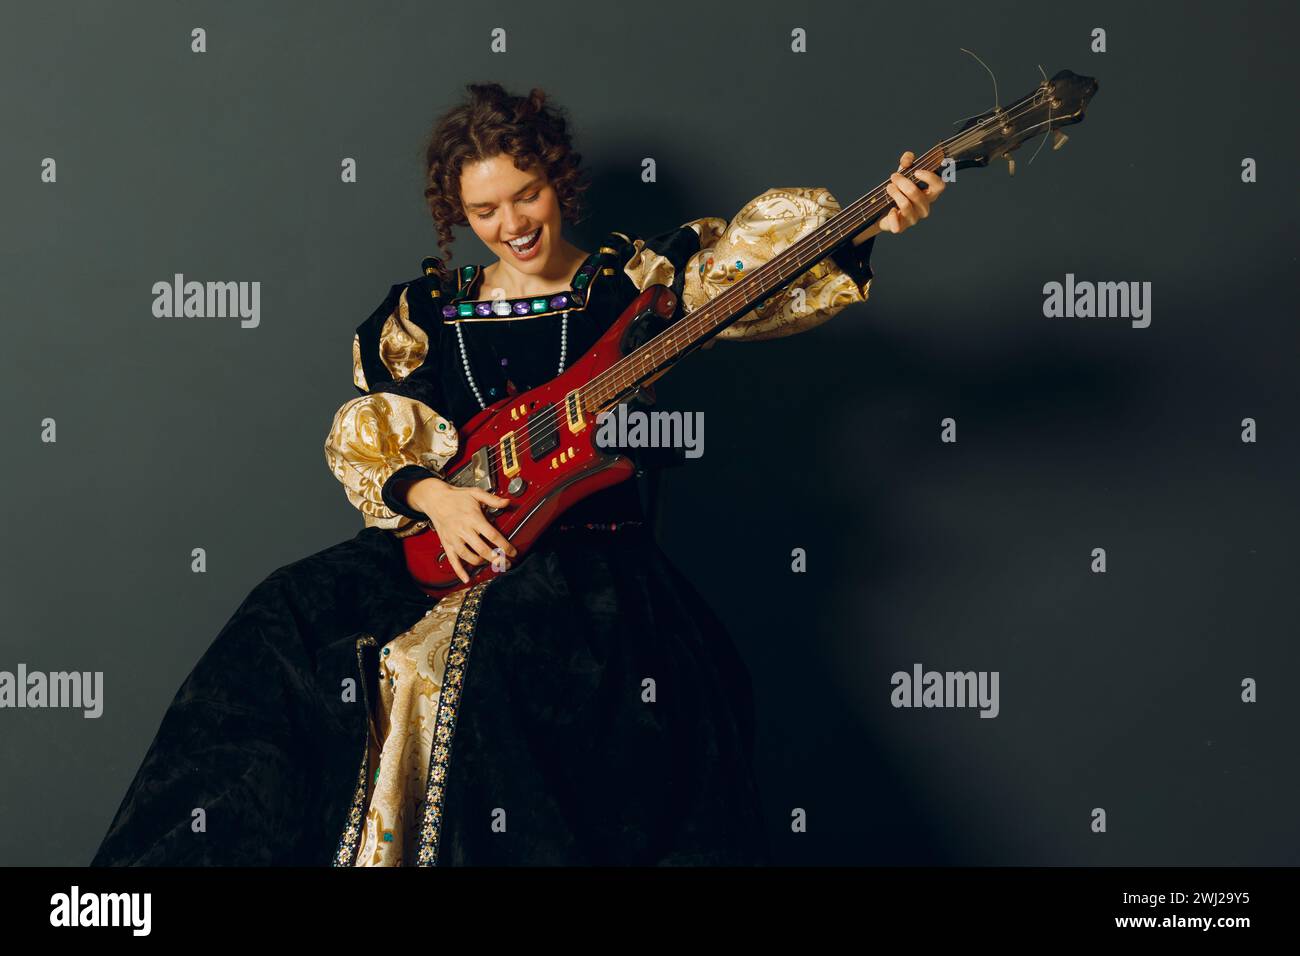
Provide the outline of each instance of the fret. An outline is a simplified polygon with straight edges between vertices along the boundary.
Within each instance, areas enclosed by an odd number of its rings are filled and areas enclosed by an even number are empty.
[[[802,237],[780,254],[751,272],[743,279],[609,367],[601,375],[599,388],[591,382],[581,390],[587,407],[600,408],[620,394],[631,391],[665,365],[725,326],[829,255],[842,244],[888,213],[894,203],[881,184]],[[963,134],[938,144],[913,163],[903,174],[915,183],[917,169],[939,170],[949,145]]]

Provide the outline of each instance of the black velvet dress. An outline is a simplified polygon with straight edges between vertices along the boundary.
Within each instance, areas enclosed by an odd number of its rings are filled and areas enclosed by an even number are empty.
[[[377,785],[375,732],[385,654],[391,641],[429,625],[438,603],[415,586],[402,561],[401,537],[428,526],[393,493],[400,483],[440,471],[461,427],[485,404],[554,378],[564,349],[566,366],[581,356],[642,289],[659,281],[674,289],[688,311],[837,210],[833,197],[818,188],[767,191],[732,220],[700,219],[648,240],[611,231],[576,273],[568,298],[527,302],[527,312],[491,302],[478,265],[448,273],[428,258],[422,277],[398,284],[355,332],[354,385],[360,394],[340,409],[326,443],[326,459],[368,526],[353,538],[275,570],[248,595],[180,687],[91,865],[358,865],[366,812]],[[764,817],[753,770],[754,702],[748,673],[722,623],[654,542],[633,480],[592,495],[564,515],[513,568],[458,593],[447,622],[442,690],[423,753],[429,772],[400,865],[758,864],[768,861]],[[800,280],[809,304],[795,314],[782,302],[765,303],[722,337],[771,338],[810,327],[867,295],[869,245],[839,250]]]

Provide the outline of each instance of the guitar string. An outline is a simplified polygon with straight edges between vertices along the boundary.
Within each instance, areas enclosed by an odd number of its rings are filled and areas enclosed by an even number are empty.
[[[576,388],[581,400],[607,386],[606,381],[626,368],[629,378],[648,375],[664,361],[671,359],[679,337],[693,339],[721,323],[713,321],[713,313],[728,313],[732,298],[748,298],[743,286],[735,286],[718,295],[687,317],[657,335],[635,351],[619,360],[587,383]],[[823,229],[803,237],[784,251],[781,259],[795,259],[801,247],[819,242],[829,235],[839,240],[866,228],[865,222],[846,228],[841,224],[830,227],[839,219],[854,219],[858,211],[866,212],[874,203],[889,199],[879,216],[871,210],[874,219],[887,215],[893,204],[883,184],[854,202],[826,222]],[[930,148],[910,165],[905,175],[919,168],[924,168],[940,158],[938,154],[968,145],[963,140],[975,141],[991,125],[1001,125],[1037,106],[1038,91],[1026,98],[1023,106],[991,117]],[[560,402],[526,421],[514,443],[516,461],[524,442],[531,446],[535,437],[550,437],[549,432],[557,430],[562,405],[567,399],[567,395]],[[753,276],[775,271],[777,283],[788,279],[785,266],[775,267],[769,262],[746,278],[752,286],[761,283]],[[499,464],[498,443],[486,446],[488,466],[494,468]],[[609,388],[616,394],[620,391],[616,383]]]
[[[664,355],[655,355],[657,342],[661,345],[682,335],[693,337],[693,332],[707,331],[720,323],[712,321],[712,316],[705,313],[739,311],[727,308],[732,298],[748,298],[743,286],[739,285],[723,292],[661,333],[634,352],[615,363],[586,385],[580,388],[584,391],[594,391],[593,386],[620,370],[620,366],[633,366],[642,355],[652,355],[656,364],[673,356],[671,350],[664,350]],[[843,224],[829,228],[848,212],[847,218],[854,218],[859,206],[864,208],[888,197],[883,185],[851,204],[824,225],[825,231],[839,240],[864,229],[865,223],[846,228]],[[907,172],[926,165],[932,153],[943,152],[958,146],[959,141],[983,130],[987,123],[1002,123],[1036,106],[1031,95],[1022,110],[1000,117],[994,117],[933,147],[912,163]],[[803,270],[793,268],[788,274],[785,267],[778,267],[771,261],[747,277],[751,285],[761,284],[754,276],[763,276],[771,270],[777,273],[778,283]],[[804,244],[811,245],[820,240],[809,234],[784,251],[780,259],[797,258],[788,254],[798,251]],[[653,365],[642,374],[648,374],[654,369]],[[705,322],[713,323],[707,328]]]
[[[694,338],[694,330],[704,331],[702,309],[692,313],[690,321],[680,321],[595,377],[587,383],[575,389],[583,400],[607,387],[618,392],[617,385],[609,381],[625,369],[631,372],[640,368],[642,375],[650,374],[654,367],[672,356],[668,343],[676,344],[677,337]],[[526,441],[530,446],[536,438],[549,438],[549,432],[557,427],[567,395],[561,401],[527,420],[520,428],[515,442],[517,450]],[[708,306],[716,313],[731,302],[723,297],[738,286],[710,300]],[[488,464],[494,467],[499,463],[498,443],[488,447]],[[908,172],[923,167],[933,149],[910,165]],[[871,194],[877,200],[885,198],[888,194],[881,187]],[[852,219],[851,205],[838,215],[850,214],[845,219]],[[758,274],[758,269],[747,278],[755,285],[759,281],[751,277]],[[834,229],[821,234],[821,238],[836,234]],[[796,245],[791,245],[783,255],[796,251]],[[854,231],[866,228],[865,222]],[[836,229],[844,230],[841,224]],[[637,377],[631,373],[626,377]]]
[[[583,397],[604,387],[604,382],[623,368],[641,364],[643,359],[650,358],[654,361],[642,374],[649,374],[655,366],[672,357],[672,351],[666,345],[685,333],[694,338],[695,333],[707,331],[720,323],[713,321],[714,313],[728,314],[732,300],[748,296],[743,283],[727,289],[603,371],[587,383],[575,389]],[[893,203],[883,183],[843,208],[819,228],[797,240],[780,255],[781,260],[797,260],[799,252],[831,235],[840,240],[868,228],[865,222],[847,227],[843,223],[870,209],[876,221],[887,214]],[[1043,91],[1041,87],[1024,99],[1023,104],[993,115],[933,146],[914,161],[903,174],[907,175],[931,161],[931,154],[945,153],[974,144],[988,128],[1009,122],[1039,105],[1038,98]],[[515,442],[515,457],[518,462],[520,447],[531,446],[544,429],[558,432],[559,418],[565,399],[525,421]],[[770,260],[746,278],[749,285],[760,285],[756,277],[775,271],[778,283],[789,278],[785,273],[786,266],[775,266],[776,260]],[[499,441],[486,447],[488,468],[493,470],[500,464]],[[878,216],[869,207],[883,200],[889,201]]]
[[[733,286],[617,362],[577,389],[583,398],[603,387],[604,382],[623,368],[641,364],[650,365],[641,374],[648,374],[661,362],[672,357],[672,351],[664,346],[680,337],[693,338],[696,331],[707,331],[703,323],[713,319],[707,313],[726,312],[731,299],[739,297],[743,286]],[[782,258],[794,259],[801,246],[811,245],[829,234],[840,240],[867,227],[865,223],[847,228],[842,224],[829,229],[838,219],[854,219],[856,211],[864,211],[874,202],[890,199],[883,216],[893,204],[883,183],[846,207],[824,224],[825,231],[817,230],[801,238],[782,253]],[[992,116],[932,147],[912,162],[905,174],[932,162],[931,155],[973,144],[989,125],[1000,125],[1035,107],[1036,92],[1027,98],[1023,107],[1007,110],[1000,116]],[[516,437],[516,458],[523,440],[531,443],[543,429],[549,430],[558,425],[563,401],[526,420],[519,430],[522,434]],[[756,277],[772,271],[777,273],[779,282],[785,280],[784,267],[772,269],[770,261],[747,277],[750,284],[759,285]],[[499,442],[488,447],[488,464],[494,468],[499,462],[496,452]],[[653,359],[652,363],[642,363],[645,358]]]
[[[619,374],[626,371],[625,380],[650,375],[663,362],[671,359],[679,338],[693,340],[719,323],[714,320],[717,312],[727,313],[734,297],[742,297],[749,305],[748,290],[737,286],[717,296],[683,322],[678,322],[577,389],[581,401],[598,394],[607,388],[615,395],[628,387],[619,388]],[[562,406],[569,399],[567,394],[560,402],[526,421],[514,442],[516,459],[522,446],[526,443],[530,451],[535,439],[550,439],[557,429]],[[852,226],[830,225],[842,216],[847,220],[856,219],[856,213],[886,199],[888,194],[881,185],[853,204],[825,224],[828,228],[819,230],[815,240],[809,235],[807,245],[832,237],[837,240],[866,227],[865,222]],[[982,123],[970,130],[932,148],[912,163],[906,173],[935,164],[946,145],[949,150],[969,134],[984,128]],[[757,270],[748,277],[750,285],[760,285],[762,279],[775,278],[774,285],[788,278],[785,267]],[[495,469],[500,462],[499,442],[486,446],[488,466]],[[783,259],[795,259],[804,244],[802,239],[786,250]],[[884,211],[893,205],[891,198]]]

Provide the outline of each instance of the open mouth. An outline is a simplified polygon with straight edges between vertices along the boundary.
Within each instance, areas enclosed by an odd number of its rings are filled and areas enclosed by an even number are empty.
[[[528,235],[516,240],[511,240],[507,243],[516,255],[525,256],[529,253],[535,250],[540,240],[541,227],[539,227]]]

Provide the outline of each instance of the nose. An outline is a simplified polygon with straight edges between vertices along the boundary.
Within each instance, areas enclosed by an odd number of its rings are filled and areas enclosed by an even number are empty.
[[[527,218],[512,209],[508,209],[503,218],[504,238],[517,238],[530,231],[533,227]]]

